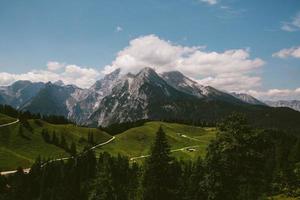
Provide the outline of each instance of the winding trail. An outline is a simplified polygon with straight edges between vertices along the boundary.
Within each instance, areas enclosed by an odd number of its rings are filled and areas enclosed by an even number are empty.
[[[194,148],[199,147],[199,145],[196,145],[192,146],[188,146],[181,148],[171,150],[170,152],[184,151],[190,148]],[[177,133],[179,136],[184,138],[196,141],[201,141],[201,140],[194,138],[188,136],[180,133]],[[133,157],[128,160],[133,161],[134,161],[134,160],[146,158],[150,156],[151,155],[143,155],[141,156]]]
[[[115,136],[112,137],[112,138],[105,142],[98,144],[83,152],[76,156],[80,156],[90,150],[93,150],[97,148],[105,145],[115,140]],[[66,160],[73,158],[75,157],[73,156],[69,156],[71,157],[67,157],[55,159],[49,161],[41,165],[41,167],[43,167],[49,163]],[[176,149],[171,150],[170,152],[173,152],[184,151],[190,148],[194,148],[199,147],[199,145],[195,145],[193,146],[188,146]],[[145,155],[134,157],[132,157],[128,160],[133,161],[149,157],[151,155],[147,154],[149,155]],[[194,138],[188,136],[180,133],[178,133],[181,137],[192,140],[197,141],[201,141],[201,140]],[[0,172],[0,175],[7,175],[12,174],[17,172],[17,170],[14,170],[10,171]],[[7,126],[20,122],[19,121],[18,119],[17,121],[3,125],[0,125],[0,127]],[[25,168],[27,169],[23,169],[23,170],[25,173],[29,173],[30,169],[31,168]]]
[[[199,145],[195,145],[193,146],[188,146],[181,148],[171,150],[170,152],[173,152],[184,151],[190,148],[194,148],[199,147]],[[130,161],[134,161],[134,160],[146,158],[150,156],[151,155],[141,155],[143,156],[134,157],[130,158]]]
[[[87,151],[96,149],[97,148],[105,145],[113,141],[114,139],[115,141],[115,136],[112,137],[112,138],[107,141],[96,145],[83,152],[80,153],[76,156],[80,156],[86,153]],[[75,157],[73,156],[69,156],[71,157],[66,157],[55,159],[50,160],[42,164],[41,167],[43,167],[48,164],[53,162],[67,160]],[[5,175],[3,176],[13,174],[17,172],[17,170],[10,170],[12,171],[8,171],[0,172],[0,175]],[[27,169],[23,169],[24,173],[29,173],[30,169],[31,168],[25,168]]]
[[[3,127],[9,126],[15,124],[19,122],[19,119],[16,120],[16,121],[5,124],[0,125],[0,128]]]

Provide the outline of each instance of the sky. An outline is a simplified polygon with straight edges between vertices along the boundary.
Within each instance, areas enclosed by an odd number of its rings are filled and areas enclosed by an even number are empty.
[[[94,82],[115,69],[121,68],[123,73],[130,72],[134,73],[145,67],[153,67],[158,72],[177,70],[204,85],[210,85],[222,90],[248,93],[260,99],[266,100],[291,99],[300,99],[300,0],[294,0],[142,0],[42,0],[0,0],[0,85],[8,85],[17,80],[46,81],[62,80],[67,84],[75,84],[84,88],[90,87]]]

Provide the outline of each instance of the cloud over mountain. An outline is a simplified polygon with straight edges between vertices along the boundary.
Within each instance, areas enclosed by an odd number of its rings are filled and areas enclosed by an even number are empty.
[[[300,88],[295,88],[297,89],[272,89],[265,91],[257,91],[253,90],[245,91],[247,93],[257,98],[265,100],[291,100],[300,99]]]
[[[129,46],[120,51],[112,64],[105,67],[102,73],[108,73],[118,68],[122,69],[123,73],[130,72],[136,72],[145,66],[154,68],[159,72],[178,70],[199,81],[205,83],[228,90],[253,89],[253,86],[260,86],[260,78],[256,75],[256,70],[260,68],[264,65],[264,61],[259,58],[250,59],[250,54],[248,49],[231,49],[223,52],[207,51],[204,47],[194,46],[191,47],[178,45],[166,40],[161,39],[155,35],[147,35],[131,40]],[[243,78],[241,82],[241,77]]]
[[[74,65],[66,65],[62,63],[52,61],[47,63],[47,70],[33,70],[29,72],[20,74],[16,74],[3,72],[0,72],[0,85],[8,85],[18,80],[29,80],[35,82],[44,82],[61,80],[67,84],[74,84],[78,86],[83,88],[91,86],[93,83],[101,77],[101,73],[93,68]]]

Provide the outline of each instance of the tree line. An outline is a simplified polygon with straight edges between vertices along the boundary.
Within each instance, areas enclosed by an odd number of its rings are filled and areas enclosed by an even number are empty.
[[[25,121],[29,119],[40,119],[47,122],[54,124],[67,124],[74,123],[63,116],[51,115],[42,115],[38,113],[36,114],[32,113],[28,111],[17,110],[14,108],[8,105],[1,105],[0,103],[0,113],[16,118],[20,119],[20,121]]]
[[[297,136],[277,130],[259,130],[250,126],[242,115],[232,115],[218,124],[218,132],[215,140],[210,143],[207,149],[207,155],[203,158],[199,157],[196,161],[186,161],[176,160],[171,154],[167,138],[162,128],[157,131],[156,138],[150,152],[150,156],[142,163],[131,162],[128,158],[120,155],[112,156],[107,153],[102,153],[96,156],[95,152],[90,151],[67,161],[52,162],[43,167],[39,158],[32,167],[29,174],[24,174],[21,168],[13,175],[6,177],[0,177],[0,199],[41,199],[45,200],[59,199],[82,200],[86,199],[97,200],[164,200],[168,199],[177,200],[247,200],[266,199],[270,196],[283,193],[292,196],[300,197],[300,140]]]

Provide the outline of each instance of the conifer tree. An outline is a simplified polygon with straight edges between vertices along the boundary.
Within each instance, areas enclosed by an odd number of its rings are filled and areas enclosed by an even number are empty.
[[[73,141],[71,144],[70,151],[71,155],[76,155],[77,154],[77,150],[76,145]]]
[[[67,147],[67,144],[64,134],[59,135],[61,136],[60,143],[61,148],[65,149],[66,151]]]
[[[161,127],[160,127],[156,135],[156,137],[153,147],[152,145],[151,153],[150,157],[146,161],[145,166],[145,170],[143,180],[143,200],[159,200],[172,199],[176,199],[174,194],[172,188],[170,169],[171,163],[173,159],[170,155],[170,147],[167,141],[166,135]]]
[[[53,131],[52,138],[52,142],[54,145],[58,145],[59,143],[59,141],[56,135],[56,133],[57,132]]]

